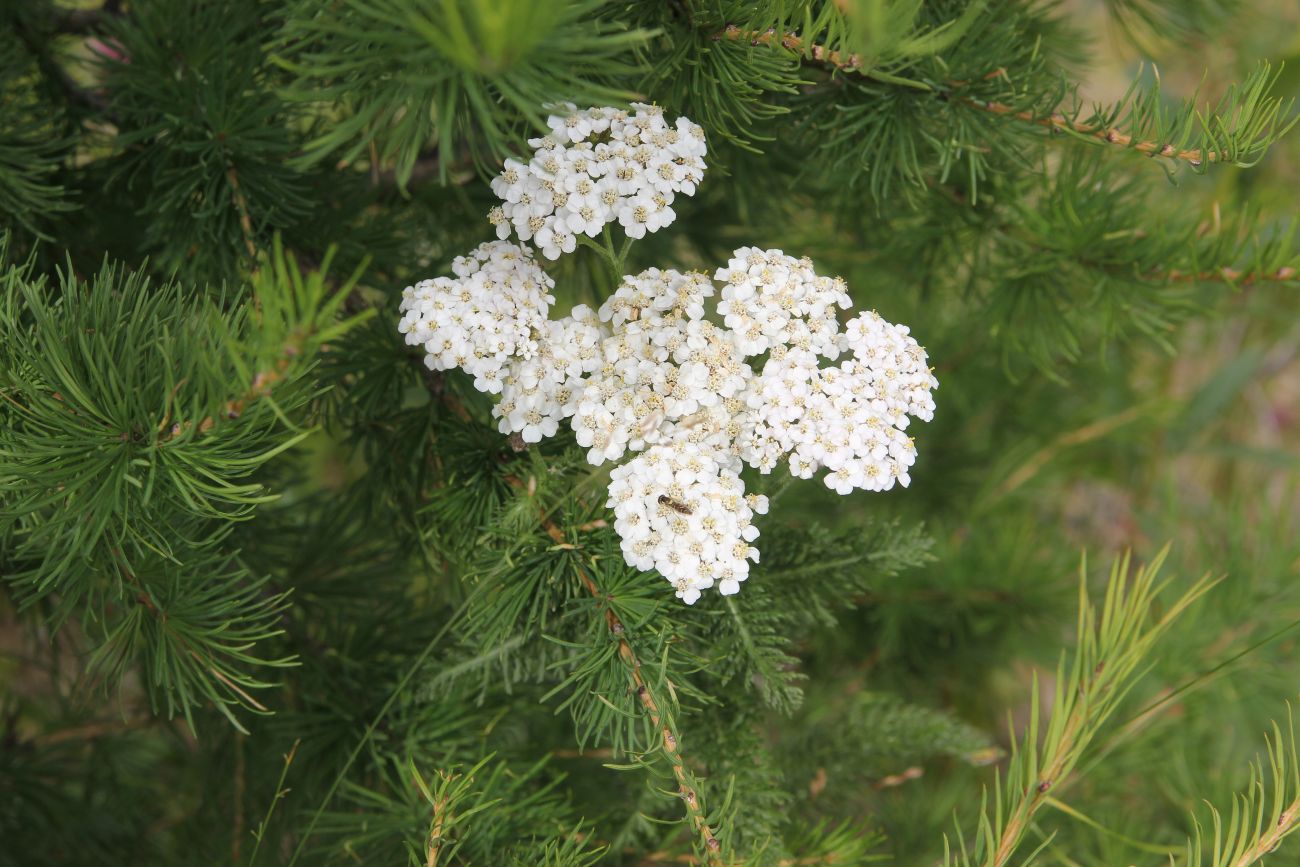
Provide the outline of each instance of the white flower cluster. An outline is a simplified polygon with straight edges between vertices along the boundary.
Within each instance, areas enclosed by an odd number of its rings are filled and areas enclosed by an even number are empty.
[[[549,260],[576,249],[577,235],[598,236],[607,224],[617,220],[630,238],[640,238],[671,223],[676,218],[672,205],[676,194],[693,195],[704,174],[706,147],[702,128],[683,117],[670,126],[659,107],[634,103],[634,113],[608,108],[579,109],[566,103],[567,114],[549,117],[550,135],[528,141],[535,153],[527,163],[509,159],[490,187],[504,203],[491,209],[488,216],[503,241],[513,232],[520,241],[532,241]]]
[[[529,250],[501,241],[478,246],[469,256],[455,258],[452,269],[457,279],[441,277],[423,281],[404,290],[400,309],[403,314],[398,326],[409,344],[425,346],[427,367],[436,371],[459,368],[474,376],[474,385],[480,391],[499,393],[503,388],[503,371],[512,358],[529,358],[538,351],[537,338],[547,323],[549,306],[555,302],[549,291],[555,283],[536,263]]]
[[[567,318],[545,323],[545,329],[537,338],[538,351],[530,357],[513,359],[507,370],[501,400],[493,409],[493,416],[499,419],[498,428],[504,434],[519,433],[525,443],[535,443],[556,433],[560,421],[573,415],[577,407],[577,399],[584,389],[583,377],[600,365],[600,344],[603,334],[593,310],[580,304]]]
[[[872,310],[841,324],[837,312],[852,305],[843,280],[816,275],[811,262],[776,251],[742,247],[713,275],[654,269],[627,277],[597,312],[582,304],[561,320],[547,319],[553,283],[524,248],[505,242],[512,228],[551,259],[573,249],[574,232],[595,236],[616,218],[633,238],[671,222],[674,193],[693,193],[704,172],[702,131],[684,118],[670,128],[656,108],[637,105],[635,115],[604,108],[579,112],[570,106],[567,114],[550,118],[553,135],[531,143],[538,150],[529,165],[509,161],[492,188],[507,203],[490,214],[501,238],[454,262],[455,278],[430,279],[404,290],[400,328],[409,343],[423,345],[431,369],[461,368],[473,375],[477,389],[502,395],[493,412],[500,430],[531,443],[555,434],[566,418],[593,465],[633,456],[612,471],[609,498],[626,561],[638,569],[659,571],[689,605],[707,588],[735,594],[758,556],[753,515],[767,512],[767,498],[746,494],[739,473],[745,463],[767,474],[784,459],[796,477],[808,478],[825,468],[825,484],[842,495],[856,489],[880,491],[907,484],[916,449],[905,432],[912,418],[931,420],[935,406],[930,392],[938,385],[921,348],[906,327],[888,323]],[[716,296],[716,318],[707,318],[706,302]]]
[[[842,280],[816,276],[808,259],[797,260],[780,252],[741,248],[714,277],[726,282],[718,308],[747,356],[766,352],[768,357],[747,396],[748,418],[737,446],[743,460],[766,474],[785,456],[795,477],[810,478],[823,466],[830,470],[824,483],[843,495],[855,489],[890,490],[896,481],[906,486],[916,453],[912,440],[903,433],[912,416],[928,421],[933,417],[932,389],[938,384],[926,364],[926,355],[905,326],[891,325],[873,311],[857,316],[842,333],[835,309],[852,305]],[[835,359],[849,351],[853,358],[835,367],[823,367],[822,359]]]
[[[613,331],[602,343],[602,364],[588,379],[572,423],[580,445],[589,448],[588,459],[593,465],[620,458],[626,450],[639,451],[652,444],[674,440],[706,443],[725,451],[730,443],[718,437],[718,425],[744,407],[739,399],[753,373],[736,346],[732,333],[704,319],[704,299],[715,292],[706,275],[651,270],[626,278],[614,296],[602,305],[600,319],[612,323]]]
[[[627,563],[643,570],[656,569],[674,585],[677,597],[692,605],[703,590],[716,585],[723,595],[735,594],[748,575],[750,560],[758,562],[760,552],[749,544],[760,535],[752,523],[753,513],[767,513],[767,498],[760,495],[744,496],[744,485],[737,473],[738,463],[712,448],[686,442],[655,446],[612,471],[608,505],[614,509],[615,525]]]

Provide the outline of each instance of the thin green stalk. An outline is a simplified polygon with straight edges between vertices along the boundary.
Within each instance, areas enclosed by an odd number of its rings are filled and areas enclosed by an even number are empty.
[[[576,235],[577,243],[594,251],[601,256],[607,267],[615,287],[622,281],[625,271],[624,264],[634,239],[626,236],[620,247],[616,250],[611,230],[608,224],[604,228],[600,242],[585,235],[581,234]]]
[[[254,867],[268,827],[273,814],[280,801],[286,795],[288,790],[283,787],[291,764],[301,740],[296,739],[284,759],[282,770],[276,784],[274,795],[265,815],[254,834],[256,841],[248,862],[248,867]]]
[[[396,685],[390,695],[369,725],[334,779],[294,850],[286,867],[292,867],[296,864],[322,815],[361,752],[369,742],[378,727],[404,690],[437,646],[463,614],[471,597],[467,597],[426,645]]]

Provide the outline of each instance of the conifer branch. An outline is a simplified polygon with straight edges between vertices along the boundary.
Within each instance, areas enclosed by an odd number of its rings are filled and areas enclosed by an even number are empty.
[[[446,823],[449,798],[444,795],[436,798],[432,804],[433,814],[433,821],[430,831],[428,848],[426,858],[426,867],[437,867],[443,841],[443,829]]]
[[[285,345],[283,355],[272,368],[261,370],[255,375],[251,384],[243,393],[226,402],[219,416],[206,416],[198,422],[197,429],[199,434],[207,433],[215,427],[220,419],[232,420],[240,417],[248,406],[261,398],[269,397],[274,386],[282,381],[292,362],[301,352],[301,341],[293,341]],[[156,441],[160,445],[164,445],[191,428],[192,422],[174,422],[167,428],[168,419],[164,418],[158,429],[166,428]]]
[[[700,795],[691,784],[691,776],[685,765],[679,746],[679,739],[670,720],[666,718],[643,673],[641,665],[627,638],[627,629],[612,607],[606,603],[604,610],[605,621],[611,634],[617,638],[619,657],[627,668],[635,693],[651,724],[661,738],[663,751],[669,762],[678,785],[678,793],[685,804],[689,821],[700,840],[706,853],[705,864],[722,866],[720,842],[708,823]],[[557,545],[569,546],[566,535],[549,517],[545,509],[539,509],[540,523],[546,533]],[[586,569],[576,566],[576,571],[586,590],[597,600],[607,599]],[[529,486],[516,476],[508,475],[504,479],[510,486],[530,494]]]
[[[1278,818],[1275,825],[1262,835],[1257,842],[1232,862],[1230,867],[1249,867],[1275,851],[1279,848],[1283,839],[1296,829],[1297,822],[1300,822],[1300,797],[1286,806]]]
[[[755,46],[776,44],[788,51],[802,56],[805,49],[804,40],[796,34],[789,32],[782,33],[778,41],[776,31],[768,30],[763,32],[745,31],[733,25],[728,25],[723,31],[715,36],[715,40],[724,38],[735,41],[746,41]],[[860,71],[863,65],[861,56],[854,53],[845,53],[829,49],[819,44],[813,43],[807,47],[808,56],[813,60],[843,71]]]
[[[1018,746],[1013,740],[1012,761],[990,807],[986,795],[973,848],[968,847],[959,829],[956,852],[946,846],[944,864],[948,867],[1007,867],[1027,836],[1040,809],[1050,801],[1050,795],[1066,782],[1100,730],[1143,673],[1146,657],[1173,622],[1217,582],[1207,576],[1196,582],[1153,622],[1149,619],[1158,594],[1167,583],[1156,578],[1168,552],[1168,546],[1148,564],[1131,576],[1129,555],[1114,560],[1100,613],[1086,597],[1086,571],[1081,565],[1079,586],[1078,647],[1069,665],[1063,655],[1057,667],[1055,695],[1045,731],[1041,731],[1036,676],[1029,724]]]
[[[921,82],[907,82],[910,86],[985,112],[1114,147],[1187,164],[1196,170],[1208,163],[1250,164],[1243,161],[1259,154],[1297,122],[1282,117],[1289,103],[1264,96],[1274,77],[1264,65],[1236,93],[1231,87],[1219,110],[1203,117],[1190,104],[1171,116],[1175,120],[1164,128],[1159,110],[1129,117],[1159,137],[1185,140],[1193,136],[1198,128],[1203,129],[1210,141],[1223,141],[1225,150],[1208,147],[1182,147],[1165,140],[1142,138],[1115,128],[1122,109],[1133,109],[1133,87],[1116,108],[1083,122],[1075,115],[1055,110],[1046,114],[1030,109],[1021,109],[1002,102],[961,96],[959,90],[972,82],[948,78],[938,88]],[[899,84],[901,79],[872,74],[860,55],[833,50],[792,33],[781,33],[779,40],[775,31],[747,31],[730,24],[713,38],[748,42],[753,45],[770,45],[838,71],[851,72],[884,84]],[[1007,77],[1007,71],[1001,67],[981,77],[985,81]],[[1220,115],[1231,118],[1232,130]]]
[[[360,269],[341,285],[328,278],[327,273],[333,252],[328,253],[317,269],[304,276],[294,260],[285,256],[277,236],[274,244],[270,276],[263,275],[255,293],[255,304],[263,320],[255,330],[258,338],[266,340],[282,334],[275,357],[258,367],[245,391],[225,403],[219,416],[205,416],[197,425],[198,434],[208,433],[222,419],[237,419],[253,402],[270,397],[274,388],[296,375],[295,366],[331,338],[375,315],[374,308],[362,310],[338,323],[334,318],[357,287]],[[165,444],[191,428],[192,422],[176,422],[167,427],[169,418],[165,418],[158,424],[158,444]],[[274,313],[263,305],[273,303],[285,317],[276,322]],[[261,347],[253,346],[244,349],[262,355]]]
[[[1207,163],[1219,162],[1225,159],[1225,154],[1213,150],[1191,149],[1179,149],[1170,144],[1153,141],[1135,141],[1133,137],[1113,128],[1095,126],[1069,117],[1059,112],[1042,115],[1029,110],[1018,110],[1001,102],[964,99],[963,104],[997,115],[1009,117],[1022,122],[1095,140],[1124,149],[1130,149],[1150,156],[1182,161],[1195,168]]]
[[[1292,710],[1288,704],[1286,729],[1274,723],[1271,736],[1267,738],[1267,766],[1260,759],[1252,763],[1250,784],[1244,792],[1235,794],[1226,827],[1219,810],[1211,806],[1212,841],[1207,848],[1201,824],[1194,820],[1195,833],[1187,843],[1185,867],[1204,867],[1206,854],[1212,867],[1250,867],[1278,849],[1284,839],[1300,827],[1300,760],[1297,756],[1295,726]]]

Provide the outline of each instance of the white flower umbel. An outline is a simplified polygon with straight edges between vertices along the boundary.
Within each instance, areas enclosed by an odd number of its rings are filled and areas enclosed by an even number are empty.
[[[613,298],[601,307],[601,319],[615,323],[614,333],[602,343],[602,364],[591,374],[580,397],[573,425],[579,444],[588,448],[588,459],[593,465],[620,458],[626,449],[635,451],[674,438],[686,439],[688,430],[703,422],[707,431],[719,420],[709,412],[732,401],[736,410],[743,408],[738,399],[753,374],[728,331],[703,319],[703,299],[714,292],[706,276],[653,269],[625,279]]]
[[[605,334],[593,310],[581,304],[566,318],[545,323],[544,331],[537,341],[538,350],[528,358],[516,358],[510,362],[504,379],[500,402],[493,409],[493,416],[499,419],[498,428],[504,434],[519,433],[525,443],[535,443],[556,433],[560,421],[573,415],[577,409],[577,397],[584,387],[583,377],[599,367],[601,342]]]
[[[538,350],[538,340],[546,326],[549,306],[555,302],[549,291],[555,283],[537,264],[528,249],[501,241],[486,243],[452,263],[456,278],[439,277],[405,288],[400,308],[403,315],[398,326],[408,344],[424,346],[427,366],[434,370],[461,368],[473,376],[476,389],[496,394],[502,390],[504,368],[512,358],[531,358]]]
[[[510,161],[491,187],[504,202],[489,215],[501,238],[453,262],[454,276],[424,281],[403,291],[401,332],[425,349],[428,367],[466,369],[478,390],[501,394],[493,413],[500,431],[532,444],[555,434],[567,418],[592,464],[623,460],[612,472],[608,498],[626,561],[638,569],[659,571],[689,605],[707,588],[735,594],[758,558],[753,514],[767,512],[767,498],[745,494],[739,473],[745,463],[766,474],[785,460],[794,476],[807,479],[825,469],[824,484],[839,493],[907,486],[917,450],[906,431],[912,418],[932,419],[936,383],[924,352],[905,326],[891,324],[873,311],[839,322],[851,302],[844,280],[818,275],[809,259],[743,246],[714,275],[652,268],[622,280],[597,312],[582,304],[561,320],[548,320],[553,283],[525,248],[504,241],[513,233],[552,259],[575,248],[579,235],[620,275],[627,247],[616,253],[606,227],[617,220],[632,239],[671,223],[675,194],[693,194],[705,168],[703,132],[683,117],[670,126],[658,108],[639,104],[631,114],[613,109],[568,110],[549,119],[552,135],[529,142],[536,152],[528,163]],[[715,299],[716,316],[707,319],[709,299]]]
[[[742,247],[734,252],[727,266],[718,270],[714,277],[725,283],[717,309],[728,328],[736,332],[739,345],[747,356],[757,355],[780,346],[802,349],[832,359],[839,354],[837,308],[847,308],[852,305],[843,279],[817,276],[809,259],[797,260],[777,250],[764,251],[751,247]]]
[[[704,590],[716,586],[723,595],[735,594],[749,575],[749,561],[759,561],[759,550],[750,544],[759,535],[752,523],[753,514],[767,511],[767,497],[744,495],[744,485],[738,474],[739,462],[712,449],[681,441],[654,446],[616,469],[611,473],[608,506],[614,509],[616,528],[627,563],[643,570],[655,569],[673,585],[677,597],[692,605]]]
[[[736,443],[742,459],[766,474],[787,457],[793,475],[807,479],[826,467],[825,484],[843,495],[855,489],[880,491],[908,483],[916,449],[904,432],[912,416],[929,421],[935,408],[929,392],[938,384],[926,364],[926,354],[904,326],[891,325],[873,311],[854,318],[842,334],[835,310],[852,305],[843,280],[815,275],[811,261],[794,259],[778,250],[739,249],[715,277],[725,283],[718,309],[746,355],[769,355],[744,397],[749,414]],[[853,357],[836,367],[823,367],[823,359],[838,359],[846,351]]]
[[[640,238],[671,223],[676,218],[672,205],[677,194],[693,195],[705,171],[706,146],[702,128],[683,117],[670,125],[659,107],[634,103],[632,113],[610,108],[579,109],[566,103],[563,113],[547,118],[552,134],[528,141],[534,152],[530,161],[505,160],[503,173],[492,181],[492,190],[503,202],[488,213],[502,240],[514,233],[520,241],[532,241],[549,260],[574,250],[579,235],[595,238],[610,223],[617,221],[629,238]]]

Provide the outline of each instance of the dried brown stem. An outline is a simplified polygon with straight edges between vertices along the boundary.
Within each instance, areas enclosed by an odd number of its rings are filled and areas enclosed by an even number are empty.
[[[684,761],[679,748],[677,735],[665,720],[659,704],[647,683],[636,655],[626,637],[627,629],[610,605],[605,604],[604,615],[608,629],[617,639],[619,657],[627,667],[633,688],[645,713],[662,738],[663,750],[669,761],[678,784],[678,791],[686,806],[689,821],[702,841],[706,853],[705,862],[713,867],[722,867],[721,846],[714,832],[708,824],[700,797],[690,785]],[[549,518],[544,510],[540,510],[541,525],[547,534],[556,544],[571,547],[563,531]],[[578,566],[576,571],[585,588],[597,600],[608,600],[585,568]],[[530,491],[530,486],[515,476],[506,476],[507,483],[520,490]]]
[[[434,820],[430,832],[429,842],[426,860],[426,867],[436,867],[439,859],[443,841],[443,830],[445,826],[448,798],[436,798],[433,803]]]
[[[240,227],[246,248],[250,258],[256,260],[257,254],[257,248],[254,241],[252,221],[247,201],[241,187],[237,171],[233,163],[228,163],[226,177],[232,192],[232,200],[238,214]]]
[[[1152,279],[1161,278],[1171,282],[1220,282],[1229,283],[1242,287],[1249,286],[1258,283],[1281,282],[1295,281],[1298,276],[1296,268],[1283,267],[1273,272],[1266,273],[1254,272],[1244,272],[1231,268],[1225,267],[1213,270],[1200,272],[1181,272],[1177,270],[1171,270],[1167,272],[1156,272],[1151,275]]]
[[[1238,858],[1231,863],[1230,867],[1249,867],[1273,852],[1280,846],[1283,839],[1290,834],[1300,820],[1300,798],[1296,798],[1285,808],[1272,828],[1262,836],[1257,844],[1241,854]]]

